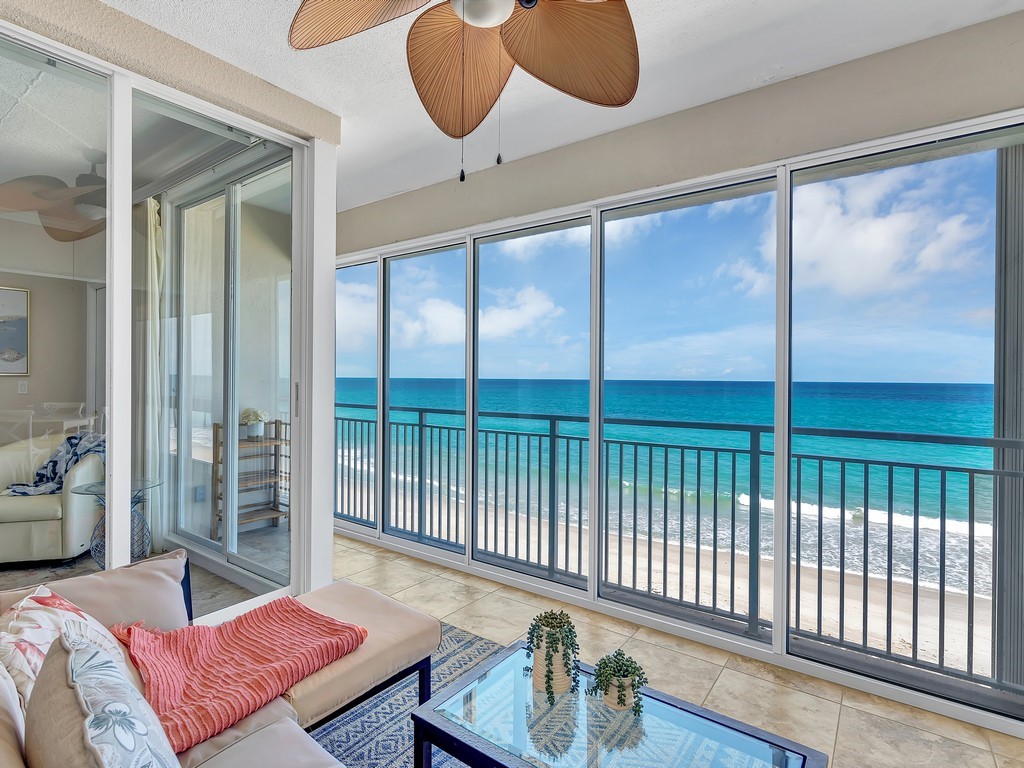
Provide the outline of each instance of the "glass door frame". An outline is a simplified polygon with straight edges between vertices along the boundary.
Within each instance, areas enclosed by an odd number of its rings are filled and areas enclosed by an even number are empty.
[[[333,294],[318,282],[334,265],[336,225],[337,146],[318,138],[305,139],[242,115],[1,19],[0,38],[108,78],[107,185],[108,224],[106,233],[107,317],[106,403],[130,402],[132,390],[131,350],[133,154],[133,103],[135,94],[145,94],[274,141],[292,149],[292,260],[293,264],[292,365],[288,384],[293,398],[291,518],[292,533],[291,586],[254,599],[260,603],[277,596],[302,592],[331,582],[331,515],[313,516],[314,500],[320,497],[328,475],[315,471],[329,464],[329,430],[318,423],[330,414],[327,392],[316,381],[324,375],[331,335],[313,340],[312,330],[333,318]],[[133,443],[130,409],[109,413],[107,433],[107,568],[127,565],[131,559],[130,483]],[[217,612],[223,619],[240,611],[236,608]],[[170,536],[168,543],[186,544]]]
[[[221,163],[217,167],[166,191],[161,198],[168,252],[176,271],[165,290],[173,283],[177,289],[177,304],[174,309],[178,327],[178,390],[177,405],[179,417],[178,438],[179,469],[174,479],[176,499],[187,498],[181,459],[191,460],[191,449],[185,455],[182,435],[191,433],[190,410],[182,407],[186,386],[183,375],[189,333],[183,310],[183,286],[184,211],[221,196],[225,200],[224,266],[223,391],[222,413],[238,413],[237,377],[238,373],[240,308],[238,296],[241,250],[241,187],[249,180],[293,162],[291,149],[258,143]],[[237,553],[238,524],[234,514],[225,514],[219,548],[217,542],[181,528],[181,503],[171,524],[169,532],[212,553],[217,552],[224,560],[266,580],[284,586],[288,586],[291,574],[283,575]],[[236,509],[238,500],[237,488],[239,432],[236,419],[224,418],[223,506],[225,510]],[[290,561],[294,558],[295,532],[294,526],[289,529]],[[217,488],[210,488],[211,497],[216,497]],[[295,275],[295,261],[293,257],[291,274]]]

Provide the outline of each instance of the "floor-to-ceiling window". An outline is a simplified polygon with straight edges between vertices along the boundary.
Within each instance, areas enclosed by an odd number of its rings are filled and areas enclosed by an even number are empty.
[[[464,547],[465,516],[467,507],[465,451],[466,415],[465,350],[466,248],[459,245],[386,261],[387,319],[387,437],[385,445],[387,511],[382,530],[393,535],[458,551]]]
[[[443,482],[424,466],[430,429],[418,426],[425,406],[441,407],[437,397],[390,404],[389,513],[429,510],[418,487],[456,489],[464,496],[471,544],[463,562],[501,568],[616,612],[622,607],[756,640],[800,668],[809,659],[1004,713],[1024,714],[1024,602],[1019,598],[1024,542],[1024,315],[1019,309],[1024,282],[1024,133],[1011,129],[823,165],[805,159],[657,198],[607,203],[560,223],[470,233],[470,264],[461,247],[442,288],[433,269],[417,272],[419,292],[388,290],[390,390],[409,386],[408,362],[429,354],[436,366],[461,372],[463,355],[469,360],[469,403],[453,396],[441,414],[469,427],[468,473]],[[399,252],[375,261],[389,269],[427,257]],[[454,329],[461,322],[471,331],[468,349]],[[446,338],[458,361],[439,355]],[[444,386],[461,394],[461,377]],[[462,310],[467,278],[470,316]]]
[[[604,288],[604,437],[601,488],[605,518],[601,538],[601,594],[615,600],[760,636],[766,635],[772,607],[771,570],[773,518],[772,432],[774,405],[776,213],[774,179],[610,211],[603,218]]]
[[[1011,132],[801,171],[793,175],[792,232],[792,386],[790,647],[792,652],[1003,711],[1024,712],[1020,584],[1024,424],[1021,420],[1024,332],[1020,314],[1024,204],[1024,136]]]
[[[335,515],[372,529],[377,525],[376,474],[378,378],[377,374],[378,344],[377,322],[378,314],[378,264],[374,262],[339,268],[336,274],[336,305],[335,440],[337,462]]]
[[[476,454],[477,506],[474,517],[474,558],[576,586],[584,586],[589,572],[589,465],[590,275],[591,227],[588,220],[576,220],[476,241],[477,304],[476,345],[478,428]]]

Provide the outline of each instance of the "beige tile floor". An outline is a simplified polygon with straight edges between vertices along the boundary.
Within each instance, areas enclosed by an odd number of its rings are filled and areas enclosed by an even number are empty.
[[[538,609],[564,608],[576,619],[582,658],[591,663],[620,646],[643,665],[653,687],[828,753],[833,768],[1024,768],[1024,741],[664,633],[427,562],[337,534],[335,538],[334,575],[372,587],[449,623],[505,645],[519,639]]]

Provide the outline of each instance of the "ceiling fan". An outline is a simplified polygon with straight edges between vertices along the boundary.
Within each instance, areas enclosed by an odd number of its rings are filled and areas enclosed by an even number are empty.
[[[625,0],[447,0],[424,11],[414,22],[407,38],[407,54],[410,72],[422,104],[437,126],[446,134],[456,139],[465,137],[479,126],[497,101],[516,64],[553,88],[590,103],[610,107],[624,106],[633,99],[639,83],[639,54],[635,32]],[[289,41],[293,48],[304,50],[335,42],[412,12],[428,4],[431,0],[303,0],[290,27]]]
[[[90,172],[77,175],[75,187],[70,187],[62,180],[53,176],[37,175],[23,176],[0,184],[0,212],[35,212],[44,230],[49,237],[60,242],[71,242],[87,238],[103,230],[106,225],[106,180],[96,172],[97,166],[106,162],[105,152],[89,151],[84,155],[91,166]]]

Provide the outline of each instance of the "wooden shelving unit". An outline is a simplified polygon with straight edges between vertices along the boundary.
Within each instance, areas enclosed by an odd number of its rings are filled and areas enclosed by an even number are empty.
[[[289,513],[290,481],[290,426],[287,422],[276,420],[265,423],[265,435],[258,440],[241,439],[238,444],[238,525],[270,519],[276,527]],[[216,542],[223,517],[224,475],[224,430],[221,424],[213,423],[212,497],[211,538]]]

